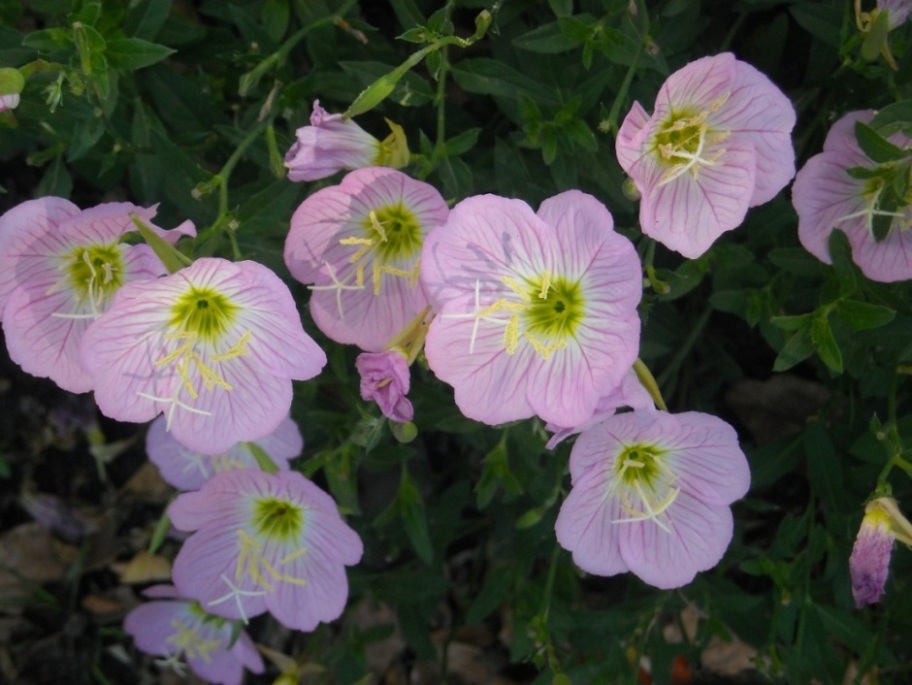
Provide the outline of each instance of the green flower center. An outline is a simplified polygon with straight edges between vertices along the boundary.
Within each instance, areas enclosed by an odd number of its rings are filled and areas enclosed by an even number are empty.
[[[693,116],[688,112],[674,113],[663,122],[659,131],[655,136],[653,144],[661,160],[674,164],[686,161],[700,155],[705,141],[707,126],[702,115]]]
[[[253,523],[259,535],[274,541],[289,542],[297,539],[303,526],[304,520],[304,513],[302,508],[288,502],[274,498],[264,498],[256,501],[253,513]]]
[[[227,297],[212,288],[192,286],[172,306],[169,324],[192,339],[200,339],[212,343],[218,341],[235,321],[240,308]]]
[[[400,203],[375,209],[363,223],[367,238],[372,240],[376,258],[384,263],[408,260],[418,256],[422,247],[423,239],[420,224],[414,214]]]
[[[574,336],[577,329],[584,317],[584,300],[579,282],[573,282],[558,276],[551,280],[546,289],[544,279],[531,283],[529,303],[524,311],[527,333],[552,339]]]
[[[654,445],[637,444],[626,446],[616,460],[614,468],[617,479],[611,489],[619,492],[623,510],[627,515],[623,518],[617,519],[612,523],[629,523],[651,520],[663,531],[670,532],[664,516],[665,511],[673,504],[680,492],[674,485],[676,479],[664,462],[666,451]]]
[[[75,292],[80,303],[88,301],[95,309],[101,309],[123,284],[123,263],[120,245],[116,243],[77,248],[70,254],[67,273],[71,288]]]

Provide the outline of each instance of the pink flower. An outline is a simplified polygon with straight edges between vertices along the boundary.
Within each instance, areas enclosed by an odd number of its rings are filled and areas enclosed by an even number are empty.
[[[126,283],[157,278],[167,271],[148,245],[129,245],[120,241],[126,233],[137,230],[131,217],[135,216],[147,222],[156,214],[156,208],[143,208],[127,203],[107,203],[83,211],[63,198],[47,197],[22,203],[0,216],[0,311],[10,357],[30,374],[51,379],[63,388],[72,392],[85,392],[93,389],[93,378],[82,366],[79,355],[80,342],[85,331],[109,306],[115,292]],[[192,225],[187,222],[172,231],[155,230],[175,241],[183,234],[196,235]]]
[[[609,393],[599,399],[595,412],[591,418],[580,425],[569,427],[564,427],[549,423],[545,425],[545,430],[553,433],[546,445],[547,449],[552,450],[569,437],[588,429],[607,418],[614,415],[617,409],[624,407],[641,410],[655,410],[655,404],[649,393],[640,382],[635,372],[631,369],[624,377],[620,384]]]
[[[870,122],[875,112],[868,110],[847,113],[833,125],[827,135],[822,152],[812,157],[798,173],[792,189],[792,202],[799,217],[798,234],[803,247],[826,263],[831,263],[828,245],[830,233],[835,229],[843,231],[851,244],[853,260],[867,277],[875,281],[890,282],[912,279],[912,235],[908,229],[912,226],[912,204],[889,213],[883,211],[879,204],[886,190],[883,179],[877,176],[870,178],[854,178],[847,173],[847,169],[859,167],[874,170],[878,166],[860,149],[855,136],[856,121]],[[890,230],[882,240],[876,240],[872,229],[874,217],[885,214],[893,217]],[[899,147],[912,147],[912,139],[898,132],[887,139]]]
[[[306,199],[294,213],[285,246],[285,262],[293,276],[302,283],[311,284],[310,312],[319,329],[336,342],[354,344],[366,351],[379,352],[428,305],[427,298],[418,282],[419,260],[426,232],[446,221],[448,211],[445,201],[433,187],[389,168],[368,168],[351,172],[336,186],[321,189]]]
[[[891,31],[905,22],[912,13],[912,0],[877,0],[876,12],[886,12],[888,16],[888,26]]]
[[[562,506],[555,527],[559,544],[573,553],[574,563],[589,573],[606,576],[630,571],[647,583],[663,589],[678,587],[690,582],[698,571],[707,570],[719,562],[733,535],[733,522],[729,505],[749,490],[749,469],[733,429],[719,418],[694,412],[673,415],[657,411],[636,411],[611,417],[578,435],[570,456],[572,489]]]
[[[198,490],[206,480],[218,473],[238,469],[255,469],[259,467],[249,442],[237,443],[226,451],[215,455],[208,455],[190,450],[181,445],[168,430],[165,416],[159,416],[149,428],[146,439],[146,450],[150,460],[158,467],[164,480],[180,490]],[[288,461],[300,455],[303,447],[303,440],[297,425],[291,417],[286,417],[271,434],[252,442],[268,456],[279,470],[289,470]]]
[[[701,256],[721,234],[742,224],[748,208],[770,201],[794,176],[794,154],[790,137],[796,115],[790,102],[767,77],[729,53],[695,60],[670,76],[659,91],[652,117],[636,102],[623,122],[615,145],[621,167],[631,176],[641,196],[640,223],[644,233],[688,258]]]
[[[145,595],[156,599],[134,608],[125,618],[123,630],[132,636],[138,649],[148,654],[164,657],[157,664],[170,667],[183,676],[183,659],[197,676],[208,682],[226,685],[241,685],[245,668],[255,673],[263,672],[264,664],[250,637],[242,630],[236,634],[234,624],[222,618],[208,614],[196,602],[180,596],[172,586],[155,586],[145,591]]]
[[[880,497],[869,501],[865,508],[865,513],[849,561],[853,597],[857,608],[878,602],[884,596],[894,539],[898,539],[906,545],[912,545],[912,525],[902,514],[895,499],[888,497]]]
[[[537,214],[522,201],[487,195],[468,198],[455,206],[446,225],[432,231],[427,239],[421,262],[422,280],[438,312],[429,329],[425,349],[429,365],[437,376],[454,387],[457,405],[465,416],[493,425],[537,415],[559,426],[576,426],[592,418],[601,396],[617,386],[635,361],[638,349],[640,324],[636,309],[642,293],[640,264],[632,243],[613,230],[612,216],[595,198],[578,191],[567,191],[543,202]]]
[[[251,261],[234,262],[206,257],[168,277],[124,285],[117,293],[107,313],[86,330],[82,347],[82,363],[95,378],[95,399],[104,414],[119,421],[146,422],[165,412],[168,430],[187,448],[207,455],[226,452],[238,442],[258,440],[274,431],[289,413],[292,397],[292,379],[307,380],[317,375],[327,361],[324,353],[303,330],[294,301],[286,285],[270,269]]]
[[[339,114],[328,114],[319,104],[315,99],[309,125],[296,130],[297,140],[285,155],[284,165],[289,169],[288,178],[293,181],[312,181],[327,177],[343,169],[351,170],[382,164],[383,152],[382,143],[350,119],[345,119]]]
[[[414,418],[414,411],[411,403],[406,396],[410,386],[409,366],[405,357],[399,352],[393,350],[379,353],[361,353],[356,360],[356,367],[361,377],[360,386],[361,397],[366,401],[375,401],[386,418],[399,423],[410,421]]]
[[[359,562],[363,546],[357,534],[343,521],[332,498],[298,473],[290,470],[272,474],[251,470],[221,472],[206,482],[198,492],[181,494],[167,510],[174,527],[184,531],[195,531],[186,541],[174,561],[173,578],[181,594],[197,599],[206,610],[228,618],[245,620],[267,611],[288,628],[311,631],[321,622],[332,621],[340,615],[347,600],[348,588],[344,567]]]
[[[0,95],[0,112],[11,110],[17,108],[20,101],[20,94],[6,94],[4,95]]]

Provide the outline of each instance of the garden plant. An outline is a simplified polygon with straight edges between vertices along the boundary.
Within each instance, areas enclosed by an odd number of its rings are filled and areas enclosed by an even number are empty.
[[[912,483],[912,0],[0,0],[0,544],[0,683],[536,684],[645,683],[912,683]]]

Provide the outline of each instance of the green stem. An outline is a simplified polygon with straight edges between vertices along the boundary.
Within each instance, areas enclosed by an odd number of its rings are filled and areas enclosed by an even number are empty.
[[[707,305],[695,324],[687,338],[679,348],[673,359],[660,375],[658,379],[658,384],[663,387],[671,376],[677,373],[683,362],[690,353],[696,342],[706,325],[713,310],[712,305]]]
[[[617,122],[619,117],[621,107],[626,99],[635,72],[644,47],[642,41],[626,73],[623,81],[616,95],[606,121],[602,122],[601,129],[608,128],[612,135],[616,137],[618,132],[618,126]]]

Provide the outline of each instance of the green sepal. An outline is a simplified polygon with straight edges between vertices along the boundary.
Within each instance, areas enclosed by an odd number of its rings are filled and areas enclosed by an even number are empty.
[[[157,256],[162,262],[170,274],[172,274],[192,264],[192,260],[155,233],[151,228],[135,215],[132,215],[132,220],[145,241],[150,246]]]

